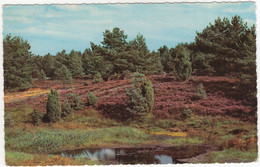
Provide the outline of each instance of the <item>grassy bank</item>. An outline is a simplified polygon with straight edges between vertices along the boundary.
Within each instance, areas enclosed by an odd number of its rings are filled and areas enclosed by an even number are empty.
[[[38,126],[33,126],[31,122],[31,114],[34,110],[28,106],[21,106],[19,107],[6,109],[6,113],[12,116],[14,122],[12,126],[5,128],[5,139],[6,159],[7,165],[70,165],[93,164],[98,163],[84,159],[71,159],[55,155],[49,153],[71,149],[93,147],[97,148],[108,147],[134,147],[160,145],[172,146],[190,144],[214,144],[222,150],[209,153],[202,162],[251,162],[255,160],[257,156],[257,139],[256,134],[257,130],[255,124],[250,122],[242,122],[237,119],[225,116],[203,116],[193,115],[189,118],[182,120],[175,119],[174,117],[165,119],[158,119],[150,113],[144,120],[132,122],[119,122],[102,116],[99,112],[92,109],[86,109],[85,111],[72,114],[57,123],[42,123]]]

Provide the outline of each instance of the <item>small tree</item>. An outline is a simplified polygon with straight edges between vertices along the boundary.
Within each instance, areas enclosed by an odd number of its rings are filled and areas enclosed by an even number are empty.
[[[90,92],[89,94],[88,92],[87,99],[87,105],[90,105],[88,106],[96,104],[98,100],[98,96],[97,98],[94,93]]]
[[[64,84],[67,83],[69,84],[72,83],[72,75],[71,73],[65,65],[62,65],[62,66],[54,71],[54,78],[63,82]]]
[[[92,82],[94,83],[98,83],[103,81],[103,79],[100,73],[99,72],[95,74]]]
[[[130,99],[129,103],[128,101],[128,106],[126,110],[131,114],[132,118],[137,119],[138,119],[146,115],[153,109],[154,103],[154,93],[151,81],[146,78],[143,74],[137,72],[135,73],[134,73],[131,80],[132,82],[132,87],[129,89],[127,89],[127,94]]]
[[[55,122],[59,121],[59,120],[61,116],[61,111],[60,98],[58,92],[56,90],[52,90],[51,88],[51,91],[48,96],[46,108],[47,114],[46,112],[47,119],[51,122]]]
[[[177,80],[181,81],[185,81],[186,80],[190,77],[192,70],[192,65],[190,61],[190,54],[188,49],[182,45],[178,45],[174,50],[175,56],[172,61],[174,62],[175,68],[174,72],[176,73],[177,79]]]

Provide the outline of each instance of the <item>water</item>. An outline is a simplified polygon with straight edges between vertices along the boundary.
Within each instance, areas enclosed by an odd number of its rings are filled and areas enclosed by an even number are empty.
[[[63,156],[73,158],[80,158],[78,157],[90,159],[95,161],[99,161],[104,164],[170,164],[183,163],[177,159],[190,158],[196,156],[200,154],[205,153],[207,148],[204,146],[189,145],[191,146],[162,147],[158,147],[136,148],[109,148],[95,149],[93,148],[76,150],[64,151],[60,153]]]

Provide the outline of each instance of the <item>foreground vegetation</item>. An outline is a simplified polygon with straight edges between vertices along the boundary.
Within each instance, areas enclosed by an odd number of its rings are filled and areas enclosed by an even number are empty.
[[[8,165],[67,165],[94,164],[99,163],[84,159],[71,159],[49,154],[64,150],[80,148],[86,148],[91,147],[95,148],[124,147],[129,147],[152,146],[158,145],[171,146],[191,144],[211,144],[217,146],[220,150],[212,152],[206,156],[199,162],[249,162],[254,161],[257,157],[257,141],[256,134],[257,132],[256,125],[248,122],[239,121],[238,119],[227,116],[198,116],[194,115],[185,121],[170,119],[157,119],[151,114],[147,115],[143,122],[136,122],[124,123],[115,121],[108,118],[104,118],[99,112],[90,108],[78,113],[71,114],[62,121],[50,124],[44,123],[36,127],[29,123],[30,119],[30,114],[33,113],[33,109],[26,106],[20,106],[14,110],[12,109],[6,111],[14,120],[13,126],[5,129],[5,137],[6,161]],[[20,113],[27,113],[21,117]],[[165,135],[171,136],[171,138],[167,137],[164,138]],[[42,158],[47,159],[45,162]]]

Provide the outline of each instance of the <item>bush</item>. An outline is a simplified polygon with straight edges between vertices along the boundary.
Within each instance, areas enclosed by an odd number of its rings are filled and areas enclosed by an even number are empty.
[[[134,73],[131,80],[132,82],[132,87],[129,89],[127,89],[127,95],[130,99],[130,100],[127,105],[128,106],[126,110],[132,115],[132,118],[140,118],[146,115],[153,109],[154,103],[154,92],[151,81],[146,78],[143,74],[137,72],[135,73]]]
[[[98,83],[103,81],[103,79],[100,73],[99,72],[95,74],[93,79],[92,83]]]
[[[186,106],[184,110],[183,111],[182,116],[185,120],[186,119],[191,117],[193,113],[191,109],[190,108]]]
[[[4,126],[7,127],[11,127],[12,126],[14,121],[11,116],[12,115],[6,114],[4,117]]]
[[[38,110],[34,109],[34,111],[32,117],[32,121],[33,125],[37,126],[40,125],[40,124],[42,121],[44,114]]]
[[[64,103],[62,105],[62,116],[66,116],[70,114],[74,111],[76,110],[80,110],[82,109],[84,104],[83,103],[79,96],[73,93],[71,93],[67,95],[65,101],[64,99]]]
[[[90,105],[88,106],[96,104],[98,100],[98,96],[97,98],[94,93],[90,92],[89,94],[88,92],[87,99],[87,105]]]
[[[202,83],[200,83],[197,88],[196,91],[196,95],[198,99],[206,99],[207,97],[207,95]]]
[[[55,122],[59,121],[59,120],[61,116],[61,111],[60,98],[58,92],[56,90],[52,90],[51,88],[51,91],[48,96],[46,108],[47,114],[46,112],[46,116],[48,120],[48,121],[53,122]]]

